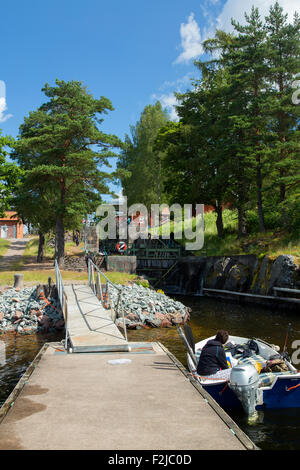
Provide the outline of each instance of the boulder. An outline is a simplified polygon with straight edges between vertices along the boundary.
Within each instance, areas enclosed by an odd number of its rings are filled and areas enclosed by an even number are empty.
[[[161,322],[161,327],[164,328],[168,328],[172,327],[172,323],[169,320],[165,319]]]
[[[129,313],[131,314],[126,315],[126,317],[124,317],[131,321],[135,322],[139,321],[139,317],[138,315],[134,313]]]
[[[223,289],[226,290],[232,291],[243,292],[246,285],[248,283],[249,273],[245,265],[244,265],[240,263],[235,263],[229,270],[225,279]]]
[[[291,289],[295,287],[295,275],[297,268],[293,256],[289,255],[280,255],[274,262],[271,268],[270,277],[267,288],[267,295],[273,295],[273,287],[291,288]]]
[[[150,325],[151,327],[158,328],[162,325],[162,321],[160,319],[156,318],[151,318],[153,319],[146,319],[146,324]]]
[[[17,320],[21,319],[22,315],[23,317],[23,312],[18,310],[16,310],[14,314],[14,319]]]

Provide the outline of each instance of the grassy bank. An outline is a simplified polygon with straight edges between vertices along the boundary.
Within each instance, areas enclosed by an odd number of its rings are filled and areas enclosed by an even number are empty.
[[[55,270],[35,270],[31,271],[21,270],[21,271],[24,276],[24,284],[46,284],[50,276],[55,282]],[[125,284],[138,278],[137,275],[117,272],[107,272],[106,275],[110,281],[116,284]],[[62,277],[64,282],[88,282],[88,274],[84,272],[70,271],[61,271]],[[0,285],[13,285],[14,281],[14,275],[17,270],[13,270],[7,271],[0,272]]]
[[[200,250],[193,254],[211,256],[224,256],[248,254],[253,254],[261,257],[265,255],[275,258],[282,254],[286,254],[294,256],[300,260],[300,241],[287,232],[276,230],[268,230],[264,233],[260,233],[252,229],[247,237],[238,240],[238,219],[236,211],[227,209],[223,211],[224,233],[223,238],[218,237],[216,226],[216,212],[210,212],[205,214],[205,232],[203,249]],[[160,228],[160,234],[165,234],[172,230],[177,238],[181,229],[179,224],[171,222],[170,229],[167,224]],[[187,223],[187,227],[191,227],[195,229],[196,223],[196,219],[190,219]],[[183,238],[180,242],[184,245],[187,240]]]
[[[9,271],[0,271],[0,286],[13,285],[14,281],[14,274],[17,272],[21,272],[24,276],[24,281],[25,285],[43,284],[47,283],[49,276],[55,281],[55,270],[52,268],[53,264],[54,249],[47,247],[45,251],[44,261],[41,265],[36,263],[36,260],[38,248],[38,237],[32,237],[27,244],[23,255],[18,262],[12,264]],[[138,278],[137,274],[132,274],[117,272],[108,272],[110,273],[105,273],[110,281],[116,284],[125,284]],[[88,276],[87,272],[72,271],[66,270],[62,270],[61,272],[64,282],[88,282]],[[81,244],[77,247],[73,242],[66,242],[66,255],[71,256],[83,256],[83,244]],[[9,242],[5,243],[0,239],[0,247],[2,247],[3,251],[9,246]]]

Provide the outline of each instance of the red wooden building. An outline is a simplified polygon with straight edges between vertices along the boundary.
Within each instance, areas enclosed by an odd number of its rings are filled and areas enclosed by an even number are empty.
[[[10,239],[14,238],[21,239],[23,238],[23,223],[19,221],[19,220],[15,212],[11,211],[6,211],[4,217],[0,219],[0,238],[6,238]]]

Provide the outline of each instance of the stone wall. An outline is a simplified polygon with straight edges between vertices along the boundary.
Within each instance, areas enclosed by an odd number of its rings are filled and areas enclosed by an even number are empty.
[[[85,230],[86,230],[86,237],[87,251],[91,251],[92,252],[97,253],[99,249],[99,241],[97,233],[97,230],[95,226],[87,226]]]
[[[114,271],[130,273],[131,274],[136,273],[136,262],[137,264],[136,256],[117,255],[115,256],[107,256],[107,270],[110,271]]]
[[[274,295],[273,287],[277,287],[295,289],[300,289],[300,267],[295,257],[288,255],[281,255],[275,259],[266,256],[259,258],[253,255],[240,255],[242,256],[220,257],[209,257],[205,258],[205,266],[203,270],[204,287],[214,289],[228,290],[230,291],[272,296]]]

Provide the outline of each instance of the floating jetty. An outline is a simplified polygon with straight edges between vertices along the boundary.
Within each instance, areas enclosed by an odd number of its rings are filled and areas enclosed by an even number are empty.
[[[67,321],[70,347],[67,351],[59,343],[47,343],[40,351],[0,410],[0,449],[49,450],[157,450],[232,450],[257,449],[253,443],[224,411],[213,400],[175,357],[161,343],[134,343],[126,341],[105,310],[90,287],[72,285],[67,290]]]

